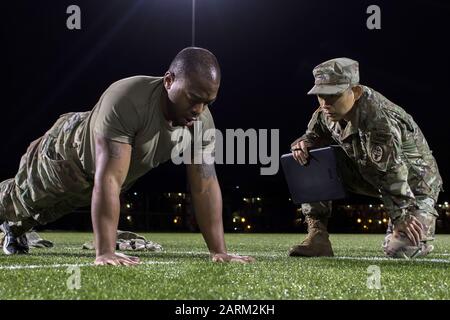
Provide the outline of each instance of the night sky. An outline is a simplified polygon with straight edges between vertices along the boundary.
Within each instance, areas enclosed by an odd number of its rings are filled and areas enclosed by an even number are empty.
[[[409,112],[422,129],[437,160],[446,191],[439,199],[449,200],[449,132],[450,51],[448,45],[450,25],[450,4],[446,1],[411,1],[197,0],[196,45],[209,49],[216,55],[221,65],[223,77],[218,99],[211,109],[217,128],[253,128],[280,129],[280,153],[288,152],[290,142],[302,134],[317,104],[316,98],[305,94],[313,85],[312,68],[329,58],[348,57],[359,61],[361,83],[377,90]],[[13,177],[17,170],[20,158],[31,141],[44,134],[63,112],[91,110],[103,91],[114,81],[134,75],[163,75],[175,54],[184,47],[191,45],[191,0],[110,0],[106,1],[54,0],[26,1],[18,0],[2,4],[2,101],[0,121],[1,145],[0,180]],[[288,193],[281,169],[276,176],[259,176],[259,165],[217,165],[217,171],[223,188],[239,185],[243,190]],[[180,190],[186,187],[184,168],[166,164],[149,173],[137,183],[136,188],[155,191]],[[66,9],[71,3],[81,7],[81,30],[67,30],[66,25]],[[367,6],[377,4],[381,9],[381,30],[370,30],[366,28]]]

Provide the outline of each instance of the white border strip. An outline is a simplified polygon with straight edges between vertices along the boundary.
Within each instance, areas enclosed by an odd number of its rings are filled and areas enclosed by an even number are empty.
[[[446,259],[429,258],[405,259],[397,259],[385,257],[381,257],[373,256],[369,257],[365,256],[361,257],[351,256],[337,256],[333,257],[316,257],[312,258],[313,259],[345,260],[366,261],[379,261],[402,262],[406,261],[411,262],[424,262],[445,263],[450,264],[450,260]],[[241,251],[240,255],[250,255],[256,257],[282,258],[287,257],[287,252],[285,256],[279,254],[279,255],[260,253],[253,254],[251,253],[242,253]],[[200,251],[197,252],[193,251],[170,251],[170,253],[181,254],[203,255],[208,256],[209,254],[208,252],[204,252]],[[432,254],[430,255],[437,255],[441,256],[446,254]],[[302,258],[305,259],[311,259],[311,258]],[[164,251],[160,252],[164,254]]]

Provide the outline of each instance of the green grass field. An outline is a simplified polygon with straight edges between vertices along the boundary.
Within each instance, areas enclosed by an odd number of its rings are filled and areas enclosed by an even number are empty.
[[[161,252],[140,252],[135,254],[140,256],[144,264],[134,267],[92,266],[93,252],[81,249],[81,245],[92,237],[87,233],[40,233],[45,238],[55,242],[55,247],[50,249],[33,249],[29,256],[6,256],[0,253],[0,299],[450,299],[450,235],[438,235],[433,253],[425,258],[411,261],[385,259],[381,251],[382,235],[331,235],[336,258],[291,258],[286,255],[290,246],[302,239],[304,235],[292,234],[226,234],[229,252],[256,256],[257,262],[248,265],[236,264],[219,264],[210,262],[201,234],[160,233],[144,234],[147,239],[160,243],[165,250]],[[370,275],[367,270],[370,265],[377,265],[381,271],[381,289],[368,289],[367,280]],[[70,290],[66,284],[72,275],[68,270],[69,265],[80,265],[81,289]]]

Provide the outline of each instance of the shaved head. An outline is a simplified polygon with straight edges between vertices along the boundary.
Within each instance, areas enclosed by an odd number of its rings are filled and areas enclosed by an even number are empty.
[[[163,109],[166,120],[170,122],[172,126],[192,126],[195,121],[216,99],[220,85],[220,80],[221,76],[219,64],[215,56],[209,51],[202,48],[192,47],[188,47],[179,52],[173,60],[168,70],[164,76],[164,85],[166,96],[165,100],[166,105]]]
[[[173,60],[170,65],[169,70],[176,78],[189,79],[193,77],[199,77],[204,80],[216,82],[220,82],[221,74],[219,64],[213,53],[205,49],[196,47],[189,47],[180,51]]]

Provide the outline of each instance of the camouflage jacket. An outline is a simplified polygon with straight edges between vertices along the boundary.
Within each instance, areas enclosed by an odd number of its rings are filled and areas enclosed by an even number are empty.
[[[442,180],[435,160],[424,136],[419,127],[408,113],[371,88],[362,85],[364,92],[353,108],[353,120],[345,124],[332,121],[325,116],[320,108],[315,111],[309,123],[305,134],[292,143],[293,145],[302,140],[308,140],[315,148],[331,144],[339,144],[346,153],[356,164],[363,178],[373,186],[379,193],[391,218],[395,220],[408,214],[410,209],[416,205],[415,196],[426,195],[437,201],[438,194],[442,187]]]

